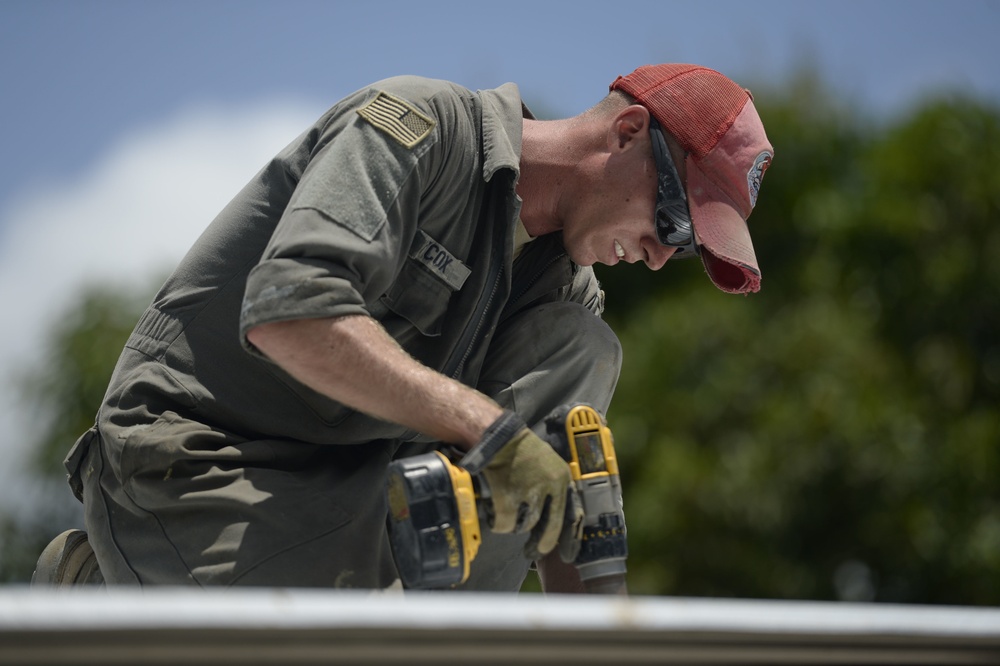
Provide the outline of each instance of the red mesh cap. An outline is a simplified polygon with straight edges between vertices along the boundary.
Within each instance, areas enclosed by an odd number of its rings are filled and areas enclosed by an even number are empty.
[[[618,76],[609,89],[623,91],[647,108],[686,151],[686,190],[694,229],[706,270],[717,287],[731,294],[759,291],[761,276],[746,221],[755,205],[762,177],[773,157],[773,151],[748,91],[718,72],[704,67],[686,64],[645,65],[626,76]]]

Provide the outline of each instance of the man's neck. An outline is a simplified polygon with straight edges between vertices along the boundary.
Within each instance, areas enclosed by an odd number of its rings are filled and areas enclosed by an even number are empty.
[[[516,190],[522,201],[521,220],[532,238],[563,229],[561,212],[568,197],[575,196],[574,191],[578,184],[577,169],[593,147],[592,128],[576,118],[561,120],[542,121],[523,119],[522,145],[520,161],[520,176]]]

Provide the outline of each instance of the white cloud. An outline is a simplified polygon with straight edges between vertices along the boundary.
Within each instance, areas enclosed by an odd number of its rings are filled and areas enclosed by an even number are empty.
[[[175,265],[212,218],[267,161],[318,117],[320,110],[303,104],[276,103],[250,108],[197,107],[184,110],[161,125],[145,127],[122,136],[90,170],[71,182],[51,183],[22,196],[0,212],[0,228],[6,229],[0,249],[0,301],[5,318],[0,330],[0,442],[6,463],[0,466],[0,504],[20,495],[16,490],[24,457],[24,445],[31,440],[31,422],[26,418],[14,378],[24,368],[41,361],[40,348],[46,330],[83,283],[94,281],[138,285]]]

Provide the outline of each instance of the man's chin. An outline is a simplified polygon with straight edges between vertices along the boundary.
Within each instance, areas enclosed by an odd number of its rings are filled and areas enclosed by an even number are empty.
[[[579,266],[588,267],[598,263],[603,263],[594,255],[590,253],[581,253],[580,251],[567,248],[567,252],[574,263]]]

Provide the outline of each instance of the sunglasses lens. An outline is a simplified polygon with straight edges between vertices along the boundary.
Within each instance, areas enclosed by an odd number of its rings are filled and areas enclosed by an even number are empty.
[[[673,245],[670,241],[674,231],[674,225],[672,221],[660,207],[656,212],[656,217],[655,222],[658,239],[662,245]]]
[[[657,203],[654,223],[658,239],[661,244],[677,248],[674,254],[677,259],[697,255],[697,246],[694,239],[689,210],[684,190],[661,130],[655,119],[651,117],[650,130],[654,157],[659,175]]]
[[[674,258],[683,258],[697,255],[697,246],[694,239],[691,222],[687,212],[686,202],[675,200],[670,202],[666,201],[658,201],[655,223],[658,240],[664,245],[677,248],[674,254]]]

